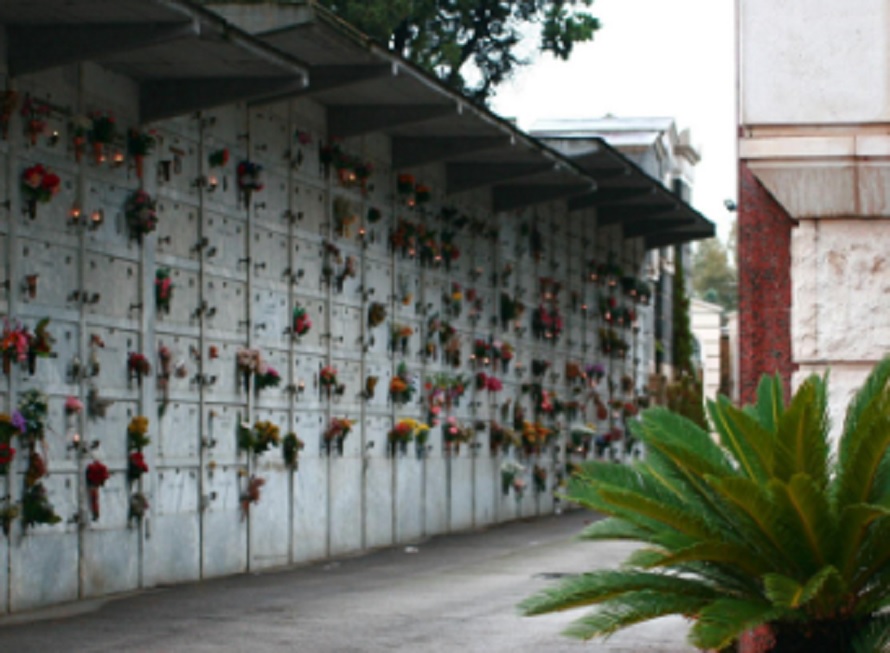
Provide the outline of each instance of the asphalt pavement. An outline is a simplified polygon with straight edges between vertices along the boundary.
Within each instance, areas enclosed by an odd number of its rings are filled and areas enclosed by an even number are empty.
[[[515,604],[561,576],[595,568],[617,566],[630,551],[626,543],[584,543],[575,537],[594,516],[575,511],[556,516],[511,523],[482,531],[441,536],[414,544],[306,566],[154,589],[122,597],[82,602],[29,613],[0,617],[0,652],[136,652],[143,653],[266,652],[347,653],[405,652],[566,653],[690,653],[696,650],[684,643],[688,624],[680,618],[667,618],[626,630],[605,641],[581,642],[564,637],[559,632],[583,611],[528,618],[519,615]]]

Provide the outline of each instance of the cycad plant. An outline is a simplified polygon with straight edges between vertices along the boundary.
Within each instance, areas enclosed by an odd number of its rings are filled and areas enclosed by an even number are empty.
[[[572,625],[566,634],[582,638],[608,635],[633,624],[668,615],[682,615],[690,619],[689,643],[702,649],[732,650],[743,632],[762,625],[770,633],[775,653],[805,652],[863,653],[883,650],[890,619],[881,613],[890,601],[890,362],[889,358],[878,365],[850,403],[837,446],[831,447],[825,379],[811,376],[785,405],[780,378],[763,378],[755,405],[737,409],[725,397],[708,406],[715,437],[686,419],[659,407],[644,412],[635,432],[647,447],[647,458],[626,466],[603,462],[588,463],[570,482],[567,498],[606,515],[583,532],[588,540],[628,540],[642,543],[620,569],[595,571],[568,579],[521,604],[527,615],[594,605],[598,608]]]

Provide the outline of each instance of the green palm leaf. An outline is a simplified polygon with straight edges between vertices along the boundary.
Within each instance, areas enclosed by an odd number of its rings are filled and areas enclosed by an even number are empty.
[[[623,628],[653,619],[669,615],[688,615],[697,613],[708,603],[707,599],[697,597],[663,593],[650,590],[643,590],[624,595],[603,605],[596,611],[572,623],[564,632],[567,636],[586,640],[596,636],[606,637]]]
[[[724,397],[720,397],[717,402],[708,401],[709,414],[722,443],[738,463],[740,471],[748,478],[762,482],[766,480],[772,467],[774,451],[772,434],[761,426],[755,418],[734,406]]]
[[[851,453],[850,448],[856,448],[856,436],[860,426],[860,421],[864,412],[877,398],[886,393],[888,381],[890,381],[890,356],[877,364],[850,402],[847,411],[842,435],[839,447],[839,461],[842,467],[846,465],[846,458]]]
[[[600,570],[595,572],[565,579],[556,586],[545,590],[522,602],[519,607],[527,615],[542,614],[547,612],[562,611],[598,604],[629,593],[649,590],[667,594],[713,600],[719,596],[716,591],[700,581],[682,578],[661,573],[654,573],[632,570]]]
[[[773,432],[778,428],[778,424],[785,407],[784,402],[782,381],[778,374],[774,376],[764,375],[759,382],[757,392],[757,402],[753,409],[753,413],[763,428],[769,432]]]
[[[799,472],[809,475],[820,488],[825,488],[828,483],[827,469],[828,457],[827,426],[828,422],[826,410],[827,401],[824,381],[815,376],[811,376],[800,387],[787,410],[781,415],[777,431],[778,442],[776,448],[774,476],[780,480],[786,481]]]

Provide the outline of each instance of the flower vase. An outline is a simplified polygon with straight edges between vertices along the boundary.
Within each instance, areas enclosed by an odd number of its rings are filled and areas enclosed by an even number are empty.
[[[104,162],[105,158],[104,149],[104,144],[100,142],[93,142],[93,151],[94,161],[96,165],[100,165]]]
[[[136,175],[139,180],[143,180],[144,164],[144,155],[138,154],[134,156],[134,160]]]
[[[248,187],[242,188],[242,194],[244,205],[245,210],[249,210],[252,196],[252,190]]]
[[[31,376],[35,375],[36,371],[36,362],[37,356],[36,352],[29,350],[27,357],[27,365],[28,371]]]
[[[344,437],[339,435],[336,439],[336,445],[338,456],[342,457],[344,453]]]
[[[12,358],[9,353],[3,353],[2,364],[3,373],[8,376],[11,372],[11,366]]]
[[[245,370],[242,374],[242,383],[245,394],[249,392],[250,384],[250,372]]]
[[[36,219],[37,215],[37,199],[27,199],[27,212],[30,219],[32,220]]]

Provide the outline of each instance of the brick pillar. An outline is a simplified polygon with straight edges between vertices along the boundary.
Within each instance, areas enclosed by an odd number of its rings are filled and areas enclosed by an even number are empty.
[[[757,384],[762,375],[779,373],[783,379],[787,397],[790,391],[790,381],[793,370],[791,336],[791,230],[796,223],[753,174],[745,163],[740,163],[739,176],[738,241],[739,355],[739,397],[744,404],[755,401]]]

